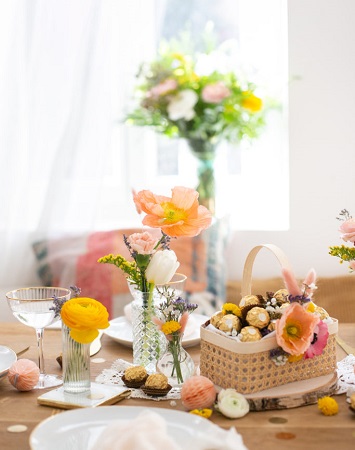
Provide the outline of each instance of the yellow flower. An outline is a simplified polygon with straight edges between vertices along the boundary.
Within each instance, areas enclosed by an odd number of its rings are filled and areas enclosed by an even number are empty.
[[[83,344],[90,343],[98,336],[98,329],[103,329],[108,328],[109,324],[108,319],[108,312],[105,306],[93,299],[82,297],[80,298],[74,298],[65,302],[61,310],[61,317],[64,324],[71,330],[70,333],[71,338],[76,341]]]
[[[205,408],[203,409],[195,409],[190,411],[191,414],[194,414],[208,419],[209,418],[211,417],[213,411],[211,410],[213,409]]]
[[[246,109],[250,110],[252,112],[257,112],[261,110],[262,108],[262,100],[254,95],[252,92],[248,91],[244,91],[243,94],[242,106]]]
[[[172,320],[173,321],[169,321],[163,324],[161,328],[162,332],[167,335],[171,334],[179,330],[181,327],[180,323],[176,321]]]
[[[318,399],[318,407],[322,413],[323,414],[327,416],[329,416],[337,414],[339,410],[339,407],[336,401],[332,398],[328,396]]]
[[[311,301],[310,301],[307,307],[307,311],[311,313],[314,313],[315,311],[316,305]]]
[[[222,306],[222,310],[224,314],[233,314],[239,317],[241,317],[242,316],[240,307],[232,303],[226,303]]]
[[[303,357],[305,355],[301,354],[299,355],[289,355],[288,358],[288,362],[295,362],[300,361]]]

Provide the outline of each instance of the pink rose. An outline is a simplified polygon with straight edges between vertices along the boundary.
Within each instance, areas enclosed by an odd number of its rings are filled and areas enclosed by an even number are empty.
[[[156,98],[160,96],[162,96],[174,90],[178,87],[178,83],[173,79],[167,79],[150,89],[149,94],[151,97]]]
[[[149,232],[144,232],[142,233],[134,233],[128,237],[128,241],[133,251],[135,251],[139,254],[146,255],[153,254],[156,246],[159,240],[151,235]]]
[[[355,221],[354,217],[344,221],[338,230],[342,233],[341,238],[345,241],[347,241],[355,243]]]
[[[210,103],[218,103],[220,102],[231,94],[230,90],[226,87],[224,83],[220,82],[215,82],[217,83],[207,85],[203,88],[202,93],[202,98],[205,102]]]

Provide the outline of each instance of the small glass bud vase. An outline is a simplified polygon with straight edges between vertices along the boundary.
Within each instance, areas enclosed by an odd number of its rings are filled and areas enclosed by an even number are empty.
[[[71,393],[81,393],[90,390],[91,383],[90,380],[90,344],[82,344],[74,340],[70,336],[70,330],[63,322],[62,327],[62,356],[63,378],[63,384],[64,392]]]
[[[159,359],[157,363],[157,371],[167,376],[169,384],[174,387],[179,387],[189,378],[195,374],[195,368],[194,361],[185,349],[183,348],[182,343],[183,333],[174,333],[169,335],[166,335],[167,343],[165,352]]]

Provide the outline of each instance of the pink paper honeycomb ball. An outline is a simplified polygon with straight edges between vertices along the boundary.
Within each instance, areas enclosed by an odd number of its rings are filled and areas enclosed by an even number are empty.
[[[181,390],[181,397],[182,403],[188,410],[208,408],[214,404],[216,397],[217,392],[213,383],[207,377],[201,376],[192,376],[183,383]]]
[[[38,367],[33,361],[26,359],[18,359],[10,368],[8,372],[8,378],[11,384],[17,389],[21,391],[29,391],[35,387],[39,379],[40,372]]]

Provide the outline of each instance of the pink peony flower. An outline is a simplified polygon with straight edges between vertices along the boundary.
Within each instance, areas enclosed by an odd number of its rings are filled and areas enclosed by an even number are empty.
[[[224,98],[228,97],[231,93],[229,89],[227,88],[223,82],[215,82],[217,83],[207,85],[203,88],[202,93],[202,98],[205,102],[210,103],[220,103]]]
[[[170,92],[174,90],[178,87],[178,84],[176,80],[172,79],[167,79],[150,89],[149,93],[148,91],[148,96],[150,96],[154,98],[165,95]]]
[[[339,229],[339,230],[342,234],[341,237],[345,242],[349,241],[355,243],[355,218],[351,218],[349,219],[344,221],[341,225]]]
[[[151,235],[149,232],[145,232],[141,233],[134,233],[128,237],[128,241],[132,249],[133,250],[142,255],[149,255],[154,253],[155,246],[156,246],[159,240]]]
[[[306,350],[305,355],[305,359],[310,359],[316,356],[321,355],[327,343],[328,338],[329,334],[327,324],[321,320],[315,328],[313,338],[310,347]]]
[[[292,355],[301,355],[306,351],[312,342],[315,329],[320,320],[319,317],[308,312],[298,303],[293,303],[288,307],[287,307],[281,318],[277,320],[275,324],[276,338],[278,345],[286,352]]]

